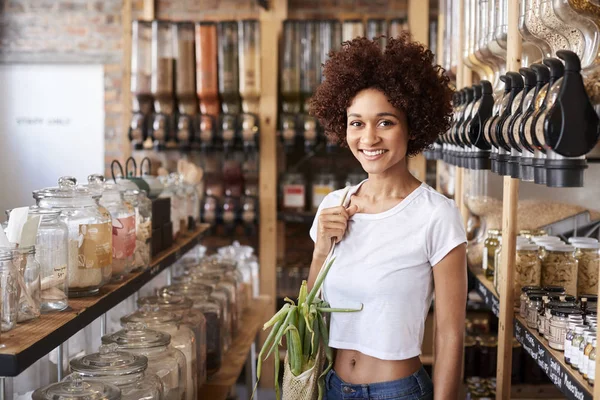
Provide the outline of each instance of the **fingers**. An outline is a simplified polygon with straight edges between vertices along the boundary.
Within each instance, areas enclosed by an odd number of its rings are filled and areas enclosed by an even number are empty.
[[[351,206],[346,210],[348,215],[348,218],[350,218],[356,214],[359,210],[358,206],[355,204]]]
[[[350,218],[349,217],[347,210],[342,206],[336,206],[338,207],[333,207],[325,209],[321,211],[320,215],[338,215],[342,216],[346,219]]]

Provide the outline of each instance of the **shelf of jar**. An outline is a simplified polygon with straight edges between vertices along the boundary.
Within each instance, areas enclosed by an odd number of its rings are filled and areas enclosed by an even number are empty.
[[[144,285],[165,269],[174,263],[200,242],[202,235],[209,226],[202,224],[195,231],[187,233],[178,238],[171,248],[160,253],[155,257],[147,270],[131,274],[119,282],[111,283],[103,287],[98,295],[82,298],[75,298],[69,299],[69,307],[63,311],[44,314],[38,319],[26,323],[18,324],[16,328],[0,335],[0,377],[14,377],[26,369],[41,357],[47,354],[87,325],[136,292]]]
[[[222,359],[222,368],[203,385],[200,390],[199,398],[206,399],[217,400],[221,399],[225,400],[231,386],[235,385],[240,374],[246,362],[252,344],[253,344],[263,325],[270,317],[267,313],[270,308],[272,299],[268,296],[262,295],[254,300],[242,318],[240,325],[242,330],[234,339],[232,345]]]
[[[554,384],[568,399],[579,400],[593,400],[593,389],[580,373],[569,366],[564,362],[564,353],[550,348],[546,340],[536,330],[528,328],[524,319],[517,314],[514,315],[514,335],[521,344],[523,348],[538,364]],[[478,270],[473,268],[469,268],[469,272],[477,279],[476,288],[477,292],[481,295],[486,305],[498,316],[499,310],[499,300],[492,282],[486,279],[482,270]]]
[[[316,212],[310,211],[301,211],[297,212],[291,211],[278,211],[278,219],[285,222],[294,223],[312,224],[316,214]]]

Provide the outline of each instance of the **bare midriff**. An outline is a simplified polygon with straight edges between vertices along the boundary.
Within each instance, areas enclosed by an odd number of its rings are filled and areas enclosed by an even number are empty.
[[[335,354],[334,370],[341,380],[350,384],[369,384],[381,382],[388,382],[408,377],[418,371],[422,365],[419,357],[415,357],[403,360],[383,360],[369,356],[354,350],[346,350],[339,349],[334,350]]]

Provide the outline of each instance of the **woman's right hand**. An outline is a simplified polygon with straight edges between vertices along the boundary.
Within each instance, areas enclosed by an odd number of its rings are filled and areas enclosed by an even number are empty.
[[[322,209],[318,219],[317,237],[315,245],[314,255],[320,257],[326,257],[331,249],[332,245],[332,239],[335,239],[335,243],[339,243],[343,238],[347,229],[349,219],[358,212],[358,208],[356,205],[352,205],[347,208],[340,206]]]

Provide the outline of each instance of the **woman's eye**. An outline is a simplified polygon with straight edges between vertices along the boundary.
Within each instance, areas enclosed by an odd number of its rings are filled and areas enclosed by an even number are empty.
[[[357,121],[353,121],[348,125],[355,127],[359,127],[361,126],[361,122]]]
[[[392,121],[386,120],[384,120],[380,122],[380,125],[386,127],[391,126],[393,125]]]

